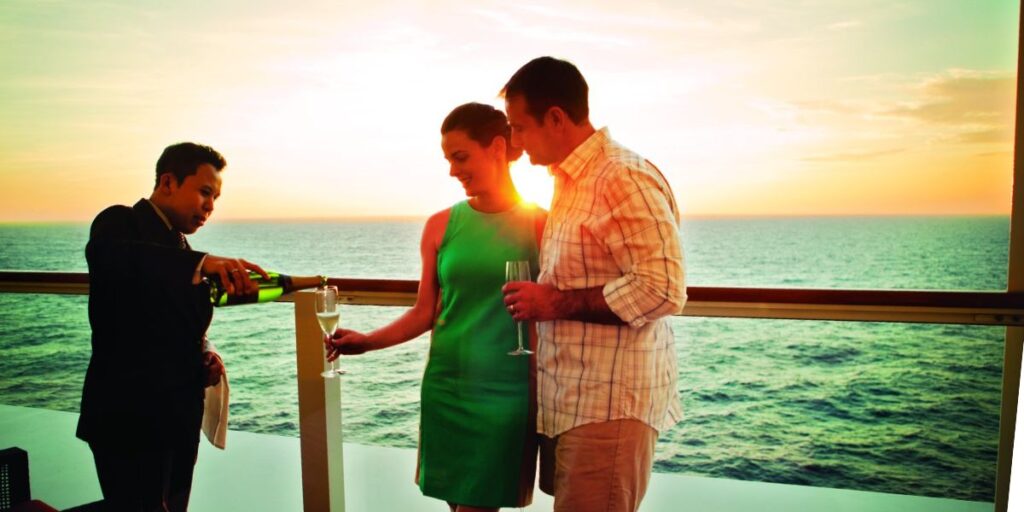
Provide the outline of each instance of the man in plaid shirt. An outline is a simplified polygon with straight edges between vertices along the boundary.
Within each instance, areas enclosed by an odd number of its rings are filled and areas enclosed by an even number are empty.
[[[534,165],[546,165],[555,179],[555,191],[542,242],[538,283],[516,282],[505,285],[505,302],[514,319],[538,322],[538,430],[542,434],[541,489],[555,496],[555,511],[636,511],[643,497],[649,480],[657,434],[681,420],[674,339],[667,317],[681,312],[686,299],[683,256],[679,233],[679,214],[673,192],[656,166],[612,140],[606,127],[597,131],[589,122],[588,87],[579,70],[569,62],[542,56],[519,68],[502,90],[512,131],[512,144],[523,148]]]

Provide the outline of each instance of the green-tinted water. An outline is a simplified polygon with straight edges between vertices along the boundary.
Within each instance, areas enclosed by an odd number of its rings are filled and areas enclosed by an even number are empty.
[[[656,467],[658,471],[992,501],[996,455],[1003,332],[1001,328],[904,324],[676,318],[675,322],[685,420],[660,438]],[[1004,289],[1009,221],[1004,218],[804,218],[686,221],[683,229],[690,285],[928,289]],[[241,256],[283,273],[417,279],[419,222],[339,222],[335,223],[213,223],[191,238],[193,245],[216,254]],[[75,411],[90,348],[84,297],[0,294],[0,402]],[[291,435],[298,434],[292,307],[285,303],[217,310],[210,336],[225,357],[232,381],[231,428]],[[419,385],[427,342],[424,338],[386,351],[345,359],[343,413],[348,441],[415,447]],[[0,269],[85,271],[83,249],[88,233],[85,225],[0,226]],[[401,308],[344,307],[342,324],[358,329],[373,328],[401,313]]]

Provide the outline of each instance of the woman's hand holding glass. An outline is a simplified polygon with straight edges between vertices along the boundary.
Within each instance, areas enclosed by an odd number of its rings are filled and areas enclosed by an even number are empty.
[[[332,361],[343,355],[358,355],[367,352],[370,348],[370,342],[367,335],[356,331],[345,329],[337,329],[331,337],[327,339],[328,361]]]
[[[336,286],[328,285],[315,291],[316,309],[317,319],[325,338],[336,330],[340,317],[340,312],[338,309],[338,290]],[[325,378],[334,378],[346,372],[339,368],[336,362],[337,357],[328,359],[331,363],[331,367],[320,374]]]

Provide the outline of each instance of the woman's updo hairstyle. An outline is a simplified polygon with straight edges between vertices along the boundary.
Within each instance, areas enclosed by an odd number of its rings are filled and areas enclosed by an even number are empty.
[[[468,137],[483,147],[489,147],[496,136],[501,136],[505,139],[507,151],[507,161],[512,162],[518,159],[522,153],[522,148],[513,148],[511,142],[511,129],[503,112],[489,105],[471,102],[459,106],[452,110],[444,120],[441,127],[441,135],[457,130],[467,133]]]

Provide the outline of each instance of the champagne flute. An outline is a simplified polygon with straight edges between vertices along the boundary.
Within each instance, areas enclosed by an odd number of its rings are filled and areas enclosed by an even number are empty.
[[[506,262],[506,282],[519,281],[532,281],[529,261],[523,260],[511,260]],[[517,320],[515,324],[517,335],[518,344],[516,349],[507,353],[514,356],[534,354],[532,351],[524,347],[523,342],[523,322]]]
[[[338,325],[340,317],[340,313],[337,302],[338,296],[338,288],[332,284],[315,290],[317,320],[323,333],[329,337],[333,335]],[[338,367],[338,358],[331,362],[331,368],[322,372],[321,376],[325,378],[333,378],[346,372]]]

